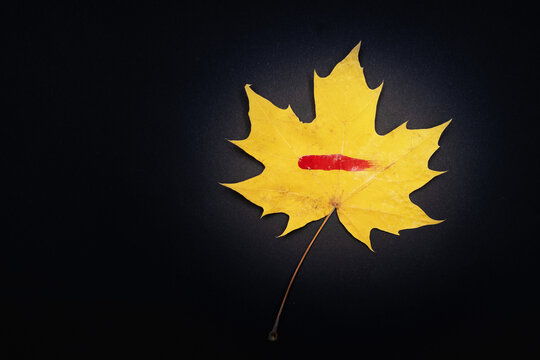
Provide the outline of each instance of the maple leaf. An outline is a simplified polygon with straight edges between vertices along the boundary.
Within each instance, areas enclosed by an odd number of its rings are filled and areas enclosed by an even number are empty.
[[[358,57],[360,43],[341,61],[327,77],[320,78],[315,71],[314,86],[316,118],[310,123],[301,123],[289,105],[286,109],[279,108],[253,91],[249,85],[245,86],[249,102],[249,115],[252,127],[247,139],[232,142],[261,162],[266,167],[260,175],[235,184],[221,184],[236,191],[255,204],[263,208],[262,216],[272,213],[286,213],[289,217],[288,224],[281,236],[332,213],[336,209],[340,221],[351,234],[371,249],[370,232],[375,228],[398,235],[400,230],[440,223],[442,221],[432,219],[409,199],[409,194],[444,172],[431,170],[427,165],[429,158],[438,148],[439,137],[450,121],[429,129],[408,129],[405,123],[382,137],[375,130],[375,113],[382,85],[375,89],[370,89],[367,84]]]
[[[261,174],[241,182],[232,184],[221,184],[238,192],[250,201],[263,208],[262,216],[272,213],[285,213],[290,217],[282,236],[309,223],[324,217],[324,221],[306,249],[292,276],[280,306],[269,340],[276,340],[279,320],[292,283],[313,243],[332,213],[336,211],[341,222],[352,235],[371,249],[370,232],[375,228],[398,235],[400,230],[441,223],[429,216],[410,200],[409,194],[444,172],[428,169],[428,160],[439,147],[438,140],[450,121],[429,129],[407,129],[406,122],[384,136],[375,131],[376,108],[382,85],[375,89],[368,88],[358,57],[360,43],[333,70],[327,77],[320,78],[315,71],[314,88],[316,118],[310,123],[301,123],[289,105],[286,109],[279,108],[253,91],[248,84],[245,88],[249,101],[249,115],[252,125],[250,134],[245,140],[231,141],[266,166]]]

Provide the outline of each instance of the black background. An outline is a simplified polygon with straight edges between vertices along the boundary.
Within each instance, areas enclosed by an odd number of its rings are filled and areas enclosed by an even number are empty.
[[[450,6],[450,2],[433,6],[366,2],[294,4],[273,2],[239,6],[211,4],[136,5],[132,3],[50,5],[20,4],[3,10],[3,100],[3,162],[5,226],[0,244],[0,323],[3,358],[86,357],[202,358],[229,355],[278,358],[346,355],[383,358],[469,358],[499,354],[520,356],[531,350],[538,352],[537,237],[532,231],[537,223],[535,165],[538,81],[535,27],[529,7],[511,1],[508,5]],[[432,217],[447,220],[440,225],[404,231],[399,237],[374,229],[371,234],[375,254],[352,238],[333,215],[323,230],[300,271],[283,314],[278,342],[270,343],[266,339],[290,275],[321,220],[278,239],[288,219],[283,213],[260,218],[261,209],[217,183],[238,181],[258,174],[263,166],[224,139],[243,139],[249,134],[248,103],[242,87],[247,83],[281,108],[289,104],[303,122],[314,119],[313,70],[324,76],[361,40],[360,59],[371,87],[384,83],[376,120],[377,131],[383,135],[406,120],[414,128],[430,127],[454,119],[441,138],[441,147],[429,162],[432,169],[450,170],[410,196]]]

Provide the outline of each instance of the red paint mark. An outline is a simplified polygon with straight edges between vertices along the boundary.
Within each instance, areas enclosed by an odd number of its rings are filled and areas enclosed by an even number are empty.
[[[370,168],[374,166],[373,162],[368,160],[358,159],[339,154],[334,154],[330,155],[306,155],[299,158],[298,162],[298,166],[303,169],[320,170],[334,170],[357,171],[361,171]]]

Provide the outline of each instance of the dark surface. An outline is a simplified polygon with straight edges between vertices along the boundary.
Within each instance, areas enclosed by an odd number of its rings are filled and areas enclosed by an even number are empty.
[[[278,358],[348,354],[361,358],[474,358],[503,354],[520,357],[528,350],[538,351],[538,237],[532,231],[537,224],[537,181],[530,169],[536,167],[538,60],[531,10],[512,1],[508,7],[483,6],[462,8],[357,4],[294,5],[290,4],[257,4],[257,9],[224,5],[135,6],[129,3],[105,7],[82,5],[40,7],[19,5],[3,11],[4,75],[4,136],[3,177],[8,181],[3,194],[6,224],[0,244],[0,342],[0,356],[6,359],[55,357],[198,358],[237,355]],[[375,126],[382,135],[406,120],[414,128],[430,127],[454,118],[440,140],[441,148],[430,160],[431,169],[450,170],[411,196],[431,217],[447,220],[440,225],[405,231],[399,237],[376,230],[371,233],[375,254],[352,238],[333,215],[303,265],[285,308],[276,344],[266,340],[289,277],[321,220],[276,240],[288,220],[282,213],[259,219],[261,209],[216,183],[240,181],[261,172],[262,166],[224,139],[240,139],[249,135],[248,103],[242,87],[246,84],[281,107],[290,104],[303,122],[314,118],[312,70],[324,76],[361,40],[360,58],[370,87],[384,83]]]

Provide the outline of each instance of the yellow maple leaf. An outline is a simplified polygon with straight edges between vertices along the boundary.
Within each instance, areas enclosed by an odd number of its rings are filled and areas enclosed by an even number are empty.
[[[375,89],[370,89],[367,84],[358,57],[360,43],[341,61],[327,77],[321,78],[315,72],[314,87],[316,118],[310,123],[301,123],[289,105],[286,109],[279,108],[253,91],[248,84],[245,88],[249,101],[249,115],[251,122],[251,131],[247,139],[232,142],[261,162],[266,167],[260,175],[235,184],[222,184],[243,195],[246,199],[263,208],[263,215],[281,212],[290,217],[282,236],[311,222],[328,216],[336,209],[340,221],[351,234],[371,249],[370,232],[375,228],[398,235],[400,230],[440,223],[442,221],[432,219],[409,199],[409,194],[443,172],[429,169],[427,165],[429,159],[438,148],[438,139],[450,121],[429,129],[408,129],[405,123],[382,137],[375,130],[376,108],[382,85]]]
[[[314,85],[316,118],[310,123],[301,123],[290,107],[282,109],[255,93],[247,84],[245,88],[249,101],[249,115],[252,126],[248,139],[232,142],[264,164],[265,169],[259,176],[234,184],[222,184],[240,193],[247,199],[263,208],[263,215],[280,212],[289,215],[288,225],[281,236],[321,218],[325,219],[304,253],[293,274],[281,303],[269,340],[276,341],[280,317],[291,286],[310,248],[331,214],[336,210],[340,221],[352,235],[372,249],[369,232],[375,228],[398,235],[400,230],[440,223],[442,221],[432,219],[410,200],[409,194],[444,172],[428,169],[429,157],[438,149],[438,139],[450,121],[429,129],[408,129],[405,123],[382,137],[375,130],[376,107],[383,84],[374,90],[368,87],[358,59],[360,43],[342,60],[326,78],[320,78],[315,72]]]

